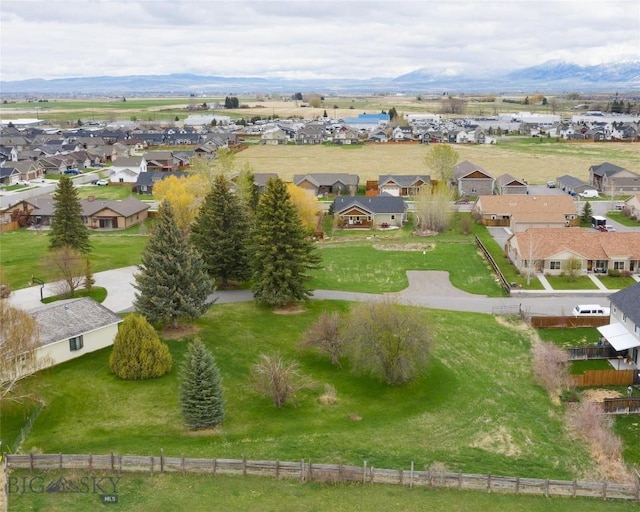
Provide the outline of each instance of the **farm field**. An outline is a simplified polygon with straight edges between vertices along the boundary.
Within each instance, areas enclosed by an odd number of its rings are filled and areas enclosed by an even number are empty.
[[[483,167],[495,177],[505,173],[527,180],[531,184],[542,184],[566,173],[587,181],[590,166],[608,161],[637,172],[640,168],[640,143],[616,144],[604,144],[564,143],[553,140],[526,138],[505,138],[495,145],[456,145],[452,147],[459,153],[459,162],[469,160]],[[294,174],[344,172],[359,175],[361,184],[369,180],[377,180],[380,174],[431,174],[423,159],[432,146],[421,144],[403,144],[399,143],[346,147],[318,145],[312,146],[293,145],[281,146],[252,145],[237,154],[235,158],[238,169],[248,163],[255,172],[274,172],[285,181],[292,181]]]
[[[484,512],[489,510],[493,512],[617,512],[637,510],[637,503],[577,498],[548,498],[467,491],[380,486],[323,484],[249,477],[162,474],[154,476],[124,473],[117,485],[118,502],[114,509],[123,512],[172,512],[182,510],[209,512],[213,506],[226,512],[244,512],[258,510],[262,512],[281,512],[284,508],[318,512],[351,511],[399,510],[409,512]],[[9,502],[11,512],[46,510],[50,512],[66,512],[70,510],[90,510],[101,506],[98,495],[91,493],[39,493],[11,494]],[[17,478],[30,477],[37,474],[22,471],[11,474]],[[57,473],[48,475],[47,479],[57,477]],[[65,471],[62,475],[70,477]]]

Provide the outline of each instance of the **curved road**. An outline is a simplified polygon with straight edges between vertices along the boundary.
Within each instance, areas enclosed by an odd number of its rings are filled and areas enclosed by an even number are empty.
[[[535,296],[524,294],[520,296],[494,298],[467,293],[452,286],[446,271],[408,271],[409,286],[405,290],[381,295],[340,291],[316,290],[313,294],[314,299],[357,301],[374,300],[384,297],[394,297],[401,303],[445,310],[487,313],[512,313],[521,308],[529,313],[543,315],[559,315],[568,314],[575,305],[581,303],[599,303],[606,306],[608,293],[592,291],[563,293],[559,292],[535,292]],[[103,286],[109,291],[103,305],[115,312],[124,312],[133,310],[134,289],[133,285],[136,266],[132,266],[95,273],[96,286]],[[40,306],[40,285],[14,291],[9,299],[13,305],[28,310]],[[249,289],[235,291],[215,291],[209,299],[218,303],[228,303],[249,301],[253,298]],[[47,284],[42,291],[45,297],[55,295],[55,284]]]

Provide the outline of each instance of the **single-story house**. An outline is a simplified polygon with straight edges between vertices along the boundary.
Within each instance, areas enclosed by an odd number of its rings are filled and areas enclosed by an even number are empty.
[[[121,200],[101,200],[91,196],[87,199],[81,199],[80,203],[82,211],[81,216],[86,227],[93,229],[124,229],[143,222],[148,216],[149,204],[132,197]],[[28,217],[27,224],[35,226],[50,226],[55,212],[55,201],[51,195],[43,195],[27,200],[23,200],[1,211],[4,219],[11,219],[15,211],[26,213]]]
[[[587,190],[596,190],[596,188],[580,179],[569,175],[564,175],[556,178],[556,186],[563,191],[573,196],[575,196]]]
[[[572,258],[578,259],[581,263],[581,273],[606,273],[611,269],[640,273],[640,232],[602,232],[576,227],[571,228],[531,228],[514,234],[506,241],[505,250],[509,259],[519,271],[525,272],[532,268],[551,275],[560,275],[563,271],[563,263]]]
[[[277,179],[278,177],[277,173],[252,173],[254,186],[257,188],[258,193],[263,193],[267,185],[267,182],[271,179]],[[235,174],[230,177],[231,187],[231,191],[235,193],[235,185],[240,174]]]
[[[630,171],[626,169],[610,163],[605,162],[599,165],[589,167],[589,174],[590,184],[603,193],[609,194],[640,193],[640,174]]]
[[[406,220],[406,204],[402,198],[386,195],[378,196],[340,196],[335,198],[333,202],[333,214],[338,226],[346,229],[355,228],[374,228],[401,227]]]
[[[306,190],[316,196],[331,194],[341,194],[354,195],[358,192],[359,176],[354,174],[340,173],[312,173],[304,175],[294,175],[293,180],[294,184]]]
[[[39,331],[41,347],[37,349],[36,357],[42,361],[46,360],[46,366],[53,366],[112,345],[122,318],[104,306],[87,297],[53,302],[28,312],[35,320]]]
[[[487,171],[481,167],[469,161],[464,161],[453,167],[453,181],[456,186],[460,196],[476,196],[493,194],[495,183],[495,178]]]
[[[521,194],[528,194],[528,184],[523,180],[518,179],[507,173],[506,173],[496,178],[495,184],[495,192],[500,195]]]
[[[25,160],[21,161],[7,161],[2,164],[3,167],[16,169],[20,173],[19,179],[23,181],[29,181],[44,177],[45,172],[40,162],[36,162],[31,160]]]
[[[178,178],[187,176],[187,172],[181,171],[164,172],[158,171],[148,171],[146,172],[141,172],[138,176],[133,189],[134,193],[151,195],[153,192],[153,187],[155,183],[170,176],[174,176]]]
[[[623,289],[609,296],[610,302],[610,324],[597,328],[610,345],[622,356],[626,359],[626,367],[630,366],[640,369],[640,283]]]
[[[530,227],[566,227],[579,225],[579,217],[574,200],[567,195],[546,195],[542,196],[528,195],[506,195],[502,196],[490,195],[481,195],[476,201],[472,209],[472,214],[487,226],[498,226],[509,227],[512,232],[524,231]]]
[[[425,187],[431,186],[431,179],[429,175],[381,175],[378,179],[378,189],[380,194],[386,194],[397,197],[410,196],[416,196]]]

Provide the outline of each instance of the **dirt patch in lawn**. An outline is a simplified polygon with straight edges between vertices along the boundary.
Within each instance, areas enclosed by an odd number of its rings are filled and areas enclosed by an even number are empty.
[[[178,340],[186,337],[190,337],[196,335],[200,331],[200,327],[192,325],[186,325],[180,324],[176,327],[172,326],[165,327],[160,334],[163,339]]]
[[[298,304],[294,304],[290,305],[284,306],[274,309],[275,314],[283,315],[298,314],[304,312],[304,307]]]
[[[587,389],[582,392],[583,398],[589,401],[596,402],[604,402],[604,398],[615,398],[622,397],[621,393],[615,390],[605,389]]]
[[[384,251],[430,251],[435,248],[435,244],[422,243],[418,243],[396,244],[391,243],[389,244],[373,244],[374,249]]]

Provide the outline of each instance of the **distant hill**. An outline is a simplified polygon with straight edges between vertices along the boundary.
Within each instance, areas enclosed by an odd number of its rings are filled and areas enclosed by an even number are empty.
[[[387,93],[488,92],[510,92],[539,90],[546,92],[564,92],[611,91],[640,92],[640,60],[601,64],[594,66],[582,66],[562,61],[549,61],[539,65],[497,74],[467,74],[444,69],[422,68],[394,78],[297,80],[254,77],[228,77],[185,74],[113,76],[81,77],[45,80],[35,79],[19,81],[0,81],[1,94],[87,94],[141,95],[150,93],[181,94],[199,94],[203,93],[234,94],[264,92],[289,94],[300,91],[314,91],[339,94],[372,93]]]

